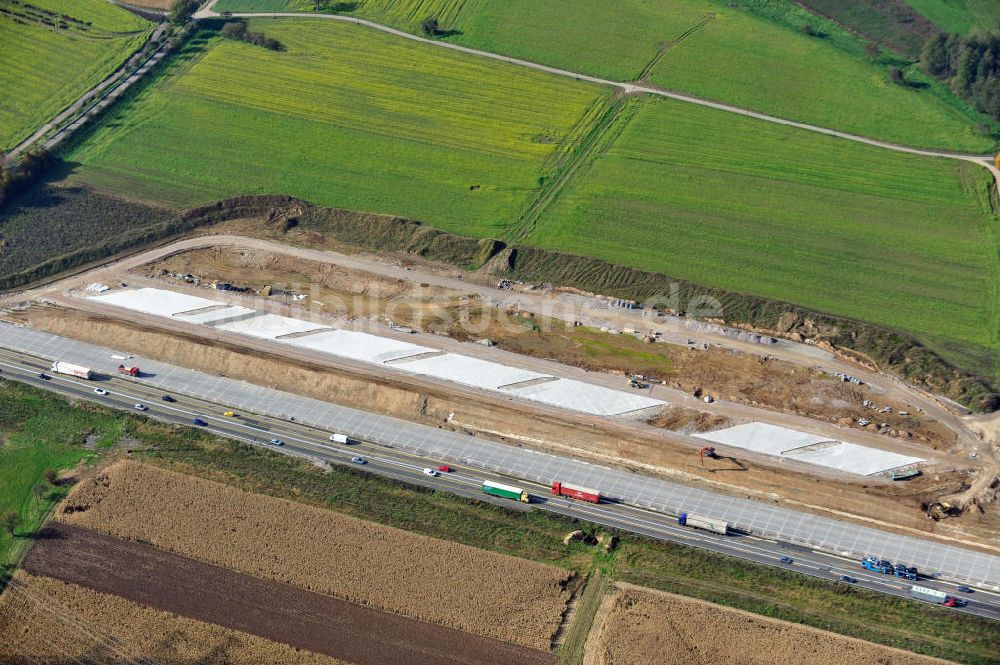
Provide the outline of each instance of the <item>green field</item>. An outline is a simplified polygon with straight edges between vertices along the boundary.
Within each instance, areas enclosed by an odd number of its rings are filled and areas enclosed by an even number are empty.
[[[152,29],[151,23],[104,0],[0,0],[0,123],[0,152],[10,149],[106,77],[142,45]]]
[[[1000,27],[1000,4],[994,0],[905,0],[911,6],[946,32],[952,32],[967,35],[974,31],[990,32]]]
[[[498,235],[534,189],[543,165],[578,124],[595,99],[608,93],[601,89],[488,60],[468,57],[353,26],[306,20],[262,21],[251,26],[284,43],[288,51],[278,53],[243,43],[214,39],[206,45],[195,45],[175,69],[66,157],[79,165],[78,180],[145,199],[185,206],[237,194],[277,193],[294,195],[318,204],[412,216],[467,235]]]
[[[834,23],[811,14],[786,0],[749,0],[737,9],[720,0],[512,0],[500,3],[487,0],[362,0],[348,13],[420,34],[420,23],[429,16],[438,16],[444,28],[460,31],[447,39],[463,45],[518,57],[570,70],[617,80],[634,80],[654,62],[664,45],[670,45],[647,74],[649,81],[675,90],[787,118],[909,145],[986,153],[995,143],[976,129],[977,124],[993,124],[913,66],[905,67],[913,88],[888,83],[888,57],[873,65],[864,53],[864,42]],[[308,10],[311,4],[297,0],[220,0],[217,10]],[[812,24],[824,37],[807,37],[799,28]]]
[[[590,256],[738,292],[755,294],[916,333],[933,347],[968,366],[972,359],[963,355],[969,348],[986,350],[975,369],[996,376],[998,248],[993,229],[996,219],[985,212],[988,171],[974,165],[892,152],[668,101],[635,101],[610,132],[621,131],[611,147],[571,183],[527,235],[528,244]]]
[[[410,217],[465,236],[495,237],[588,256],[725,289],[767,297],[910,332],[959,365],[986,376],[997,376],[997,247],[986,202],[987,171],[974,165],[897,153],[683,103],[647,98],[615,101],[596,87],[410,42],[349,25],[305,19],[259,20],[252,27],[282,41],[289,50],[280,53],[216,38],[192,44],[173,69],[67,156],[77,181],[141,199],[187,205],[238,194],[275,193],[295,195],[316,204]]]
[[[123,435],[125,419],[96,414],[87,409],[70,407],[68,403],[45,392],[29,389],[13,382],[0,380],[0,514],[10,511],[18,512],[21,522],[13,538],[4,530],[0,530],[0,589],[4,575],[18,561],[30,542],[28,536],[38,528],[55,502],[62,498],[67,490],[66,486],[53,486],[46,482],[44,476],[46,469],[61,470],[73,467],[80,462],[96,457],[99,450],[115,443]],[[93,434],[91,443],[94,450],[85,450],[83,445],[88,436]],[[40,485],[41,493],[36,494],[34,488]]]

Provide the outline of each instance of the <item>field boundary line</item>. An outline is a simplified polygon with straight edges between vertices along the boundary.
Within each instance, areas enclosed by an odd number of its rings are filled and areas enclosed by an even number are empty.
[[[301,19],[306,18],[330,20],[354,24],[387,33],[405,39],[495,60],[589,83],[617,88],[628,94],[643,93],[720,110],[771,123],[783,125],[898,152],[930,157],[938,157],[971,162],[988,169],[1000,187],[1000,169],[995,165],[992,155],[978,155],[949,151],[919,148],[893,143],[770,115],[731,105],[673,91],[657,86],[633,82],[620,82],[570,71],[500,54],[427,38],[371,21],[350,16],[309,12],[248,12],[228,13],[224,16],[214,10],[215,0],[193,15],[196,20],[219,18],[286,18]]]

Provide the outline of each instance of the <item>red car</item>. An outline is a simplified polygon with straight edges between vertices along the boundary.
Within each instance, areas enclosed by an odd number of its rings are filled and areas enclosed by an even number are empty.
[[[449,466],[447,465],[442,464],[437,466],[437,470],[440,472],[445,473],[449,473],[451,470]]]

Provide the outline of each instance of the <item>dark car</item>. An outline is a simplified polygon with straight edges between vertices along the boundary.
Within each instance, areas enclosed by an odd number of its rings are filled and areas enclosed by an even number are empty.
[[[961,585],[957,587],[958,592],[969,593],[974,593],[973,589],[969,587],[964,585]]]
[[[791,557],[787,556],[783,556],[780,558],[780,562],[784,564],[791,564],[793,563],[793,559]]]
[[[163,395],[161,398],[163,401],[171,403],[176,402],[176,399],[169,395]]]
[[[36,376],[38,376],[38,378],[45,380],[50,380],[48,379],[52,378],[44,373],[40,373]]]
[[[194,425],[199,426],[207,426],[207,424],[203,419],[199,418],[194,418],[192,422],[193,422]]]
[[[856,580],[852,577],[845,575],[840,576],[840,581],[848,584],[852,584],[856,582]]]

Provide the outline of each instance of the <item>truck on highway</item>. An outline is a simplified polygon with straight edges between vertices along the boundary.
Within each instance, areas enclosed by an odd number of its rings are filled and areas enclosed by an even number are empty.
[[[911,596],[918,599],[939,604],[948,607],[958,607],[962,604],[956,598],[939,590],[921,586],[913,585],[910,590]]]
[[[599,491],[577,486],[566,484],[559,481],[554,481],[551,487],[551,491],[553,495],[566,497],[590,502],[595,504],[600,503],[601,496]]]
[[[141,372],[139,367],[133,366],[127,366],[123,364],[120,364],[117,369],[119,374],[128,376],[137,377],[141,376]]]
[[[51,372],[73,376],[89,380],[92,376],[92,372],[89,368],[82,366],[62,361],[55,361],[51,367]]]
[[[886,560],[881,560],[873,556],[868,556],[860,561],[861,567],[870,571],[885,574],[889,574],[893,573],[893,568],[890,562]]]
[[[530,494],[521,488],[494,482],[485,479],[482,484],[482,491],[487,494],[491,495],[520,501],[524,503],[530,503]]]
[[[329,436],[329,440],[332,442],[342,444],[346,444],[350,443],[349,437],[347,435],[338,433],[334,433]]]
[[[729,530],[729,524],[724,520],[685,512],[678,515],[678,525],[692,527],[723,535],[727,535]]]

